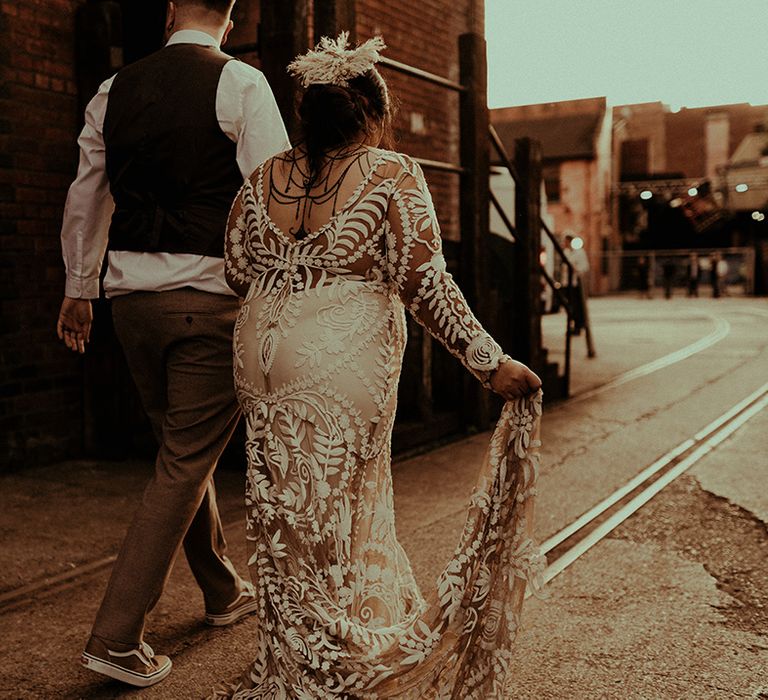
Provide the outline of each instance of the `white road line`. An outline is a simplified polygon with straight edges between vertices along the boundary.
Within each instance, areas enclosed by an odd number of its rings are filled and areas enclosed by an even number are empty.
[[[605,392],[639,378],[643,377],[681,361],[712,346],[729,335],[731,326],[728,321],[720,317],[709,316],[715,323],[715,329],[708,335],[689,345],[662,357],[628,371],[618,376],[606,383],[594,388],[578,394],[564,401],[560,406],[565,407]]]

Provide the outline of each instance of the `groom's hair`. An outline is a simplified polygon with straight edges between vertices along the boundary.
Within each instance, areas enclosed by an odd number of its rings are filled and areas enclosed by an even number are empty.
[[[175,0],[176,4],[181,7],[196,6],[227,17],[236,0]]]

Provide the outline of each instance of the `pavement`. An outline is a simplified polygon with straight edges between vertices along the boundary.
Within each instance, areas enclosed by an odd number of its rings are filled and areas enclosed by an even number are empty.
[[[768,698],[768,412],[764,410],[553,581],[548,601],[530,600],[524,613],[526,630],[520,637],[509,698]],[[248,663],[253,618],[219,631],[202,625],[202,600],[182,556],[176,564],[162,599],[149,619],[147,641],[174,660],[174,672],[158,686],[138,692],[80,669],[77,660],[105,585],[112,560],[152,467],[148,462],[127,460],[113,462],[71,461],[0,476],[0,620],[5,648],[0,667],[0,698],[192,698],[202,697],[218,680],[234,678]],[[598,357],[588,360],[583,337],[574,339],[571,400],[545,407],[537,528],[540,540],[552,535],[664,453],[722,414],[768,379],[768,301],[744,298],[648,300],[625,297],[592,299],[591,313]],[[462,526],[465,504],[490,434],[483,433],[393,464],[398,531],[421,587],[428,590],[450,554]],[[243,471],[220,469],[215,480],[233,560],[244,572]],[[543,330],[554,360],[563,341],[561,317],[546,317]]]

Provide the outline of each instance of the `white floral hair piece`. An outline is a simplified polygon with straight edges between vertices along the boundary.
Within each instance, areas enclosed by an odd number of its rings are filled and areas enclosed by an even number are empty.
[[[344,31],[335,40],[324,36],[315,48],[293,60],[288,67],[288,72],[300,79],[303,87],[307,87],[311,84],[330,84],[347,88],[349,80],[370,70],[380,58],[380,52],[387,47],[380,36],[373,37],[354,49],[349,49],[349,32]]]

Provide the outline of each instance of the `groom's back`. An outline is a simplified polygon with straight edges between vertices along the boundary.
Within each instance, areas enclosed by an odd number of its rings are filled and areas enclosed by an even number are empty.
[[[221,131],[216,114],[217,87],[225,64],[232,59],[215,48],[190,44],[175,44],[119,71],[111,88],[104,126],[107,171],[116,207],[110,230],[110,248],[117,250],[180,253],[221,256],[223,252],[223,232],[229,207],[242,181],[236,158],[236,145]]]

